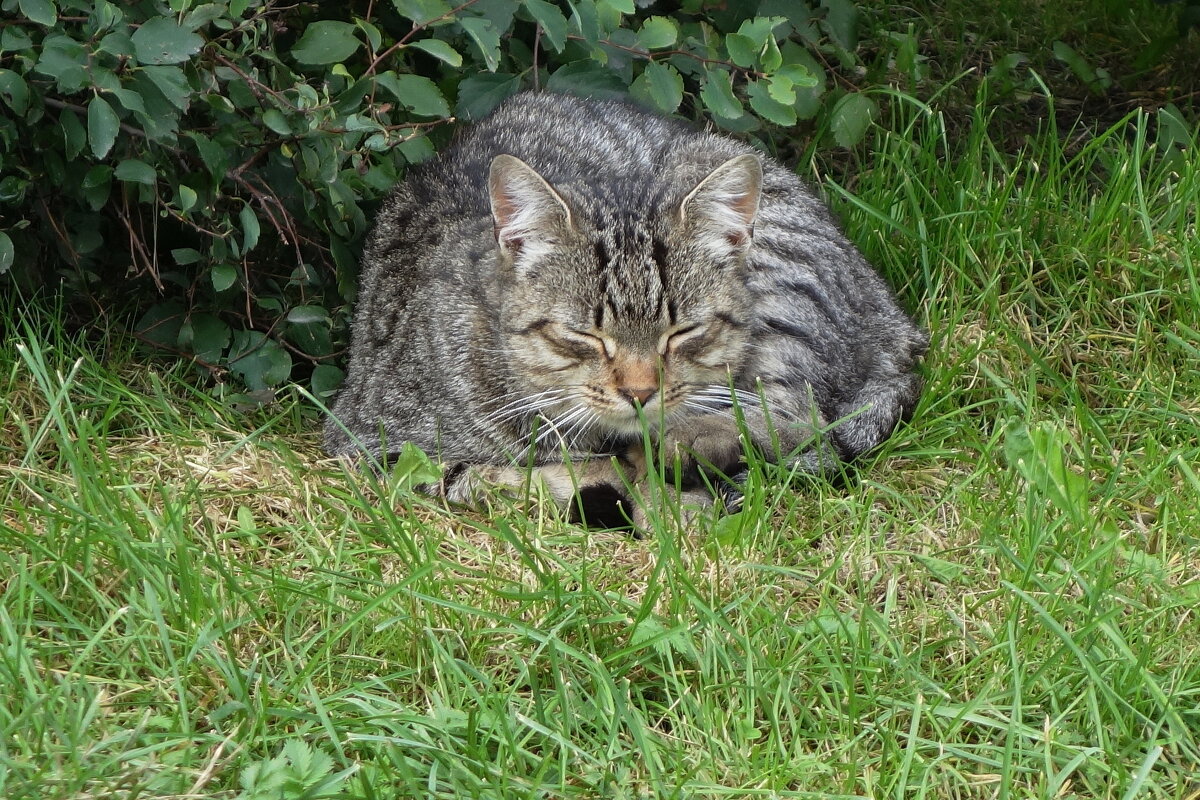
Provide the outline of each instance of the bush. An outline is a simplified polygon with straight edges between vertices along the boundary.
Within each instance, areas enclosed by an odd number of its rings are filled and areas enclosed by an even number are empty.
[[[453,7],[445,0],[400,0],[346,4],[251,0],[114,3],[102,0],[4,0],[3,8],[18,15],[0,24],[0,101],[10,113],[0,118],[1,279],[28,290],[59,280],[93,314],[138,312],[136,335],[149,345],[187,357],[221,384],[228,374],[253,391],[300,379],[322,396],[337,388],[357,268],[355,252],[375,202],[414,164],[430,157],[459,120],[476,120],[517,90],[535,88],[602,96],[630,96],[663,112],[708,119],[740,134],[817,118],[843,146],[861,139],[876,109],[869,97],[829,88],[824,63],[854,66],[856,12],[851,0],[728,2],[719,6],[688,0],[676,11],[655,12],[640,0],[468,0]]]

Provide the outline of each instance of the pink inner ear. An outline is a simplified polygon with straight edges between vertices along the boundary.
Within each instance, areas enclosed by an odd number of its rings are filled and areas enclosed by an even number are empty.
[[[506,191],[499,191],[492,198],[494,222],[494,230],[499,241],[501,233],[510,223],[515,211],[512,195]]]

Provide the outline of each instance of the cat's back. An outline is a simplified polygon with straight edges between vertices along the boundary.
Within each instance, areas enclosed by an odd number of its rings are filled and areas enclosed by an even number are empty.
[[[624,101],[586,99],[546,92],[527,92],[512,97],[486,118],[465,130],[439,158],[412,171],[408,183],[414,202],[423,204],[453,196],[458,211],[465,215],[488,214],[486,184],[489,167],[494,157],[504,153],[521,159],[555,187],[628,184],[632,194],[663,180],[664,172],[684,142],[702,136],[683,121],[659,116]]]

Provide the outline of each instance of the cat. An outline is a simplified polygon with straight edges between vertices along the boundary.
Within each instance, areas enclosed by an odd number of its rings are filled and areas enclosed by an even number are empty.
[[[922,387],[917,365],[927,346],[927,336],[900,307],[884,282],[840,231],[826,207],[791,171],[747,145],[619,101],[530,92],[516,95],[459,136],[440,156],[413,169],[382,205],[365,249],[347,375],[325,427],[325,447],[330,454],[389,457],[409,441],[442,460],[445,475],[435,490],[456,503],[480,504],[494,487],[538,486],[563,508],[611,523],[630,514],[631,491],[652,467],[645,454],[656,451],[687,489],[717,474],[736,475],[749,447],[786,466],[826,475],[881,443],[912,410]]]

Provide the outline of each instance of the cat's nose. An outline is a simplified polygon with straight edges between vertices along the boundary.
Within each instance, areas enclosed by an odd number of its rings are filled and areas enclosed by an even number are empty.
[[[655,387],[632,389],[623,387],[618,389],[618,393],[632,404],[636,403],[643,406],[654,396],[657,391]]]

